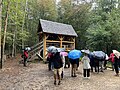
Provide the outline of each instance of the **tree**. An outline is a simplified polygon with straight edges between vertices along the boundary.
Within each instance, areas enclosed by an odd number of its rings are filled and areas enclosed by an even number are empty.
[[[1,36],[2,26],[2,0],[0,0],[0,59],[1,63],[0,68],[2,68],[2,64],[1,53],[1,38],[2,34]]]
[[[7,9],[5,19],[5,24],[3,37],[3,41],[2,44],[3,42],[2,47],[2,54],[1,57],[2,55],[1,60],[1,67],[2,69],[3,58],[5,50],[5,44],[6,34],[8,21],[8,17],[9,9],[10,1],[8,0],[7,7]]]
[[[120,39],[119,34],[120,34],[119,27],[120,22],[119,21],[119,16],[120,12],[118,8],[116,8],[116,2],[113,0],[108,1],[110,0],[103,1],[105,0],[99,0],[100,2],[98,3],[98,7],[94,9],[89,13],[91,13],[90,16],[90,25],[87,31],[87,35],[86,35],[88,39],[87,44],[89,47],[90,48],[94,50],[102,50],[108,53],[112,52],[110,51],[114,49],[119,49],[118,47]]]
[[[64,23],[71,24],[74,28],[78,35],[77,40],[76,39],[77,43],[76,45],[78,49],[82,49],[85,48],[86,44],[86,39],[85,34],[87,29],[89,25],[88,18],[89,16],[89,12],[91,4],[86,2],[80,4],[76,4],[72,2],[70,1],[72,0],[61,0],[61,1],[58,6],[58,21]]]
[[[57,17],[57,13],[56,4],[55,0],[37,0],[38,5],[37,3],[39,10],[38,8],[39,14],[39,18],[50,20],[56,21]]]

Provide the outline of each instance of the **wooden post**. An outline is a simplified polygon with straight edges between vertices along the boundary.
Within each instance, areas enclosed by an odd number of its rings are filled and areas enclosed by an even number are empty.
[[[46,54],[46,34],[44,34],[43,39],[43,61],[47,61],[45,60]]]
[[[73,47],[75,50],[75,38],[74,36],[73,40],[74,42]]]
[[[62,36],[60,36],[60,48],[62,48],[62,40],[63,40]]]
[[[62,36],[58,36],[58,37],[60,41],[60,48],[62,48],[62,43],[63,37]]]

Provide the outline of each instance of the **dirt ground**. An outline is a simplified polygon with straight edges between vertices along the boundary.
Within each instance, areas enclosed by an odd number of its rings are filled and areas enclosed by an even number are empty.
[[[12,60],[13,59],[6,61],[4,66],[2,70],[0,70],[0,90],[120,90],[120,77],[115,77],[114,75],[115,73],[109,69],[105,70],[104,73],[100,72],[99,74],[95,73],[91,73],[91,78],[87,80],[82,78],[82,67],[81,63],[79,69],[77,72],[77,77],[70,77],[70,68],[65,68],[64,77],[64,78],[61,83],[61,85],[56,85],[56,87],[53,83],[53,73],[52,71],[48,71],[47,64],[43,64],[42,62],[32,63],[27,67],[23,67],[23,65],[18,63],[18,59]]]

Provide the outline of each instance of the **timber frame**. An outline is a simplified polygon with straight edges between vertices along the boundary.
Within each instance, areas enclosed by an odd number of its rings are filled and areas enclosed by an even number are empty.
[[[47,48],[50,46],[54,46],[58,48],[65,48],[66,51],[70,51],[71,49],[75,49],[75,40],[76,36],[74,35],[69,35],[69,32],[68,35],[56,33],[58,34],[55,33],[47,32],[42,31],[40,28],[40,27],[42,27],[42,25],[38,25],[40,26],[39,28],[41,30],[38,31],[39,41],[42,42],[43,40],[43,60],[45,61],[46,60],[47,52]]]

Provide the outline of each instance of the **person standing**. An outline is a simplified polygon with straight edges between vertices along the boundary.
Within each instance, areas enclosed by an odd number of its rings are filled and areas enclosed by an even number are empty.
[[[79,57],[77,60],[77,66],[76,70],[78,70],[79,66]]]
[[[57,78],[58,76],[58,81],[59,79],[58,84],[59,86],[61,83],[61,76],[63,64],[63,61],[62,60],[59,52],[56,52],[53,56],[52,60],[53,58],[54,71],[54,85],[56,85]]]
[[[84,78],[90,78],[90,67],[91,69],[90,64],[90,60],[87,53],[84,53],[84,57],[82,58],[83,68],[83,74]]]
[[[26,66],[26,65],[28,57],[28,52],[25,48],[24,53],[24,59],[23,64],[25,68]]]
[[[77,77],[76,73],[77,67],[77,60],[79,59],[69,59],[71,64],[71,77]]]
[[[111,61],[112,71],[114,71],[114,57],[115,57],[114,53],[111,53],[109,57],[110,63]]]
[[[65,61],[65,56],[63,55],[61,55],[62,60],[63,64],[61,77],[62,79],[64,77],[64,73]]]
[[[90,53],[88,56],[90,60],[91,72],[93,72],[94,62],[94,58]]]
[[[114,62],[114,66],[116,74],[115,76],[119,76],[119,63],[120,57],[117,57],[115,53]]]
[[[52,67],[52,53],[48,53],[47,62],[48,60],[48,70],[51,71]]]
[[[107,62],[109,58],[107,54],[106,55],[104,62],[104,70],[108,69],[107,68],[107,65],[106,67],[107,63]]]

